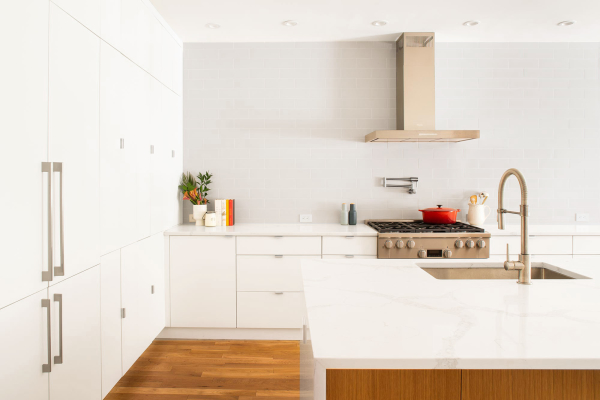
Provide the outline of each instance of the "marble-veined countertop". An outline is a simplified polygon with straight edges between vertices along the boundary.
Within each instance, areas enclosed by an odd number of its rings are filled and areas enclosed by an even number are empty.
[[[591,259],[555,260],[550,256],[543,260],[552,269],[559,267],[593,279],[555,280],[534,280],[531,286],[519,285],[513,280],[437,280],[418,266],[430,263],[449,267],[457,263],[463,264],[473,262],[468,260],[437,261],[397,260],[302,260],[302,268],[311,346],[314,359],[322,369],[339,368],[430,369],[434,368],[485,369],[600,369],[600,261]],[[489,266],[490,260],[478,261]]]

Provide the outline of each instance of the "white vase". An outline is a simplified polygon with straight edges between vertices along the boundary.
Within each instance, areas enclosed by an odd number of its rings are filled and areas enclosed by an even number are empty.
[[[193,205],[193,217],[196,222],[196,226],[204,226],[204,216],[207,210],[207,206],[206,204],[204,205]]]

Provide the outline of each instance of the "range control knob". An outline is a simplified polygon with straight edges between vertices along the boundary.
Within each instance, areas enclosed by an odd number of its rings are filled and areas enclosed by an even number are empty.
[[[416,244],[415,243],[413,240],[408,240],[407,243],[408,248],[412,249],[413,248],[414,248]]]
[[[479,239],[477,242],[477,246],[480,248],[484,248],[486,247],[486,243],[483,239]]]
[[[400,249],[404,248],[405,245],[403,241],[401,240],[397,240],[396,245],[397,248]]]
[[[391,240],[386,240],[384,244],[384,245],[387,249],[391,249],[393,246],[393,244]]]
[[[455,247],[458,248],[463,248],[464,246],[464,242],[461,240],[459,239],[455,241]]]
[[[448,250],[444,250],[443,255],[444,258],[451,258],[452,256],[452,251],[451,251],[447,249]]]
[[[475,242],[472,240],[470,239],[466,241],[466,246],[469,248],[473,248],[475,246]]]
[[[418,251],[418,257],[421,258],[426,258],[427,253],[426,252],[426,251],[422,249]]]

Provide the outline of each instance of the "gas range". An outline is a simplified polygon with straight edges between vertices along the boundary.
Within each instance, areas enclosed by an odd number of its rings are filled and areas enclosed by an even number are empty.
[[[438,225],[434,224],[427,224],[420,220],[368,220],[364,223],[378,231],[377,250],[377,258],[384,259],[404,259],[429,258],[440,259],[444,258],[477,259],[489,258],[489,244],[491,235],[481,228],[460,222],[453,224]]]

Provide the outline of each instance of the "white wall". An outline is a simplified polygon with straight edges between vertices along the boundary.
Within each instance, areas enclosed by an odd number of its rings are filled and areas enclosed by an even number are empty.
[[[485,190],[491,193],[488,205],[496,207],[498,182],[505,168],[521,168],[529,183],[532,223],[571,223],[576,212],[590,212],[592,222],[600,223],[600,214],[595,210],[600,202],[599,158],[600,136],[598,95],[599,43],[466,43],[454,44],[436,43],[436,91],[437,129],[481,129],[481,140],[455,144],[406,144],[364,143],[364,135],[375,129],[395,129],[395,52],[391,42],[337,42],[333,43],[255,43],[215,44],[190,43],[184,45],[184,170],[195,172],[209,170],[214,174],[211,197],[235,198],[238,222],[297,222],[299,213],[313,213],[313,222],[336,222],[341,202],[356,202],[360,218],[419,218],[418,208],[441,204],[466,210],[469,195]],[[408,195],[404,190],[381,188],[381,177],[420,177],[418,195]],[[519,195],[513,184],[507,194],[509,206],[517,210]],[[191,213],[189,204],[184,205],[184,214]]]

